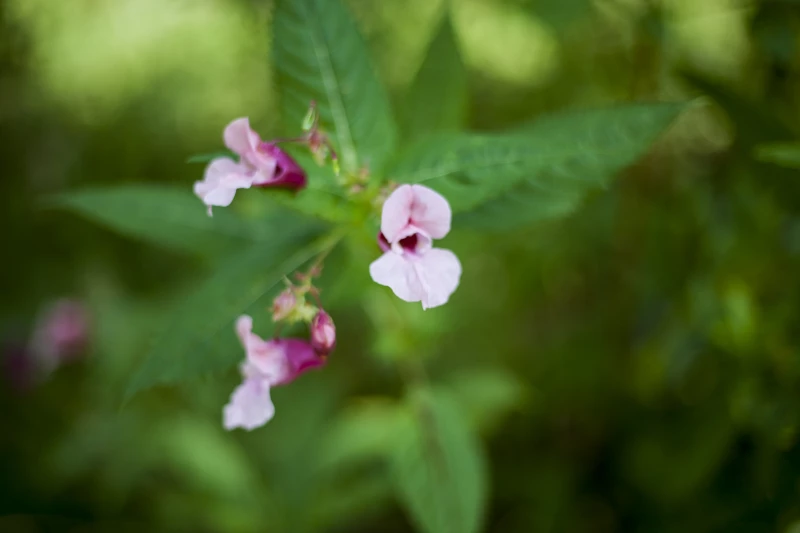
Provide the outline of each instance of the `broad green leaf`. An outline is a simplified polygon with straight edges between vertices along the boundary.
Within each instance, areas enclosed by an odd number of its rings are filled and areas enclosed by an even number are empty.
[[[201,285],[196,292],[178,305],[148,354],[129,382],[125,395],[126,401],[139,391],[159,384],[178,383],[212,372],[224,370],[241,360],[242,353],[234,332],[234,324],[238,316],[244,314],[266,316],[263,310],[282,286],[281,280],[300,267],[317,253],[333,243],[327,239],[303,246],[295,234],[291,239],[279,239],[244,250],[217,267],[213,276]],[[271,327],[269,320],[262,320],[255,323],[257,331],[263,331]]]
[[[54,207],[66,209],[123,234],[164,247],[192,253],[208,254],[256,243],[268,243],[274,238],[278,221],[282,220],[281,231],[285,231],[285,213],[276,213],[266,219],[252,221],[236,216],[230,209],[216,208],[213,217],[209,217],[202,202],[188,190],[184,190],[142,185],[131,185],[99,189],[90,189],[62,194],[51,199],[48,204]]]
[[[467,73],[459,52],[450,17],[446,13],[430,45],[423,62],[411,86],[402,120],[406,138],[412,139],[428,133],[457,130],[463,127],[466,115],[468,95],[467,86]]]
[[[606,185],[615,174],[641,157],[656,138],[686,105],[679,103],[656,103],[627,105],[597,110],[565,112],[542,117],[524,128],[508,133],[492,135],[472,134],[452,135],[422,142],[403,154],[388,173],[388,177],[400,183],[421,183],[438,191],[447,198],[458,217],[455,223],[480,227],[500,229],[566,214],[573,210],[588,191]]]
[[[220,151],[204,154],[200,154],[188,157],[186,163],[207,163],[215,159],[220,158],[229,158],[238,161],[239,159],[238,155],[233,152],[229,150],[220,150]]]
[[[800,143],[779,143],[762,145],[757,147],[755,153],[758,160],[789,168],[800,169]]]
[[[385,458],[395,439],[407,422],[407,410],[392,398],[378,397],[364,399],[340,411],[332,421],[327,431],[321,438],[322,445],[317,459],[322,468],[338,472],[349,463],[367,462],[376,458]]]
[[[371,66],[366,45],[350,14],[339,0],[279,0],[275,10],[273,24],[273,50],[278,90],[281,98],[284,122],[288,128],[300,128],[311,101],[317,102],[323,128],[330,130],[345,172],[355,172],[365,165],[374,171],[381,169],[396,140],[396,128],[385,91]]]
[[[420,530],[425,533],[474,533],[479,531],[485,506],[486,486],[485,459],[479,442],[469,428],[457,404],[444,394],[424,390],[416,392],[410,399],[415,416],[406,431],[399,434],[396,440],[390,462],[391,471],[398,497]]]
[[[491,431],[498,427],[506,414],[521,405],[529,396],[524,385],[516,375],[504,369],[497,367],[484,367],[486,368],[461,370],[449,375],[444,386],[450,391],[454,398],[462,408],[467,419],[473,427],[481,431]]]

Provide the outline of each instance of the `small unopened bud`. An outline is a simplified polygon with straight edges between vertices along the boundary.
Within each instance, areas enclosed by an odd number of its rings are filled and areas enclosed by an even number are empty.
[[[313,318],[311,324],[311,343],[315,351],[322,355],[326,355],[333,351],[336,343],[336,333],[335,326],[329,314],[321,309]]]
[[[276,322],[280,321],[288,317],[296,307],[297,301],[296,297],[292,288],[287,288],[276,297],[273,302],[272,309],[273,321]]]
[[[318,113],[315,101],[311,101],[308,111],[303,120],[302,125],[302,130],[307,132],[311,130],[316,127],[318,120]]]

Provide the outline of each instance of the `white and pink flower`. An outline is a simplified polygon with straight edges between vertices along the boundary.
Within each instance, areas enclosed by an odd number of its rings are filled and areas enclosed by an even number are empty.
[[[214,158],[206,168],[203,180],[194,183],[194,192],[208,207],[209,216],[213,206],[229,206],[238,190],[253,187],[279,187],[293,189],[300,189],[306,186],[306,175],[300,166],[287,154],[275,144],[262,141],[258,133],[251,129],[248,118],[240,118],[231,122],[225,129],[223,135],[225,146],[239,156],[239,163],[227,157]]]
[[[433,248],[433,239],[443,238],[450,230],[452,212],[446,199],[438,193],[423,185],[402,185],[389,196],[383,206],[379,244],[385,253],[370,265],[370,275],[375,282],[387,286],[402,300],[410,302],[420,301],[424,309],[444,305],[458,286],[462,269],[458,258],[449,250]]]
[[[271,388],[289,383],[308,370],[322,366],[326,361],[325,357],[317,353],[309,342],[299,339],[274,339],[267,342],[252,332],[252,318],[244,314],[237,320],[236,327],[237,333],[246,353],[246,359],[240,368],[243,378],[242,384],[235,389],[223,411],[223,426],[229,430],[239,427],[250,431],[265,424],[275,415],[275,408],[270,395]]]

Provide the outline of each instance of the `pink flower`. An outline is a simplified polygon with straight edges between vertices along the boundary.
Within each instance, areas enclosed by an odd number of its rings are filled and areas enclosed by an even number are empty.
[[[311,322],[310,328],[311,332],[311,342],[312,346],[317,353],[321,355],[326,355],[334,350],[336,342],[336,331],[335,326],[329,314],[321,309],[314,317]]]
[[[82,354],[88,345],[89,331],[89,319],[88,312],[81,302],[67,299],[61,299],[50,304],[42,313],[37,321],[31,342],[31,349],[39,364],[45,372],[52,370],[61,364]]]
[[[395,294],[404,301],[412,302],[421,301],[424,309],[444,305],[458,286],[461,273],[461,265],[455,254],[447,250],[432,247],[433,239],[442,238],[449,232],[452,214],[447,200],[435,191],[420,185],[402,185],[389,196],[383,206],[379,244],[385,253],[370,265],[370,275],[375,282],[390,287]]]
[[[225,144],[229,149],[238,155],[240,159],[238,163],[228,158],[223,157],[212,160],[205,170],[204,179],[194,184],[194,192],[207,205],[210,216],[212,206],[229,206],[237,190],[253,187],[283,187],[293,189],[305,188],[306,178],[304,171],[293,159],[274,144],[263,142],[258,134],[251,129],[247,118],[240,118],[233,121],[225,128],[223,136]]]
[[[270,391],[272,387],[289,383],[308,370],[324,365],[326,360],[317,354],[308,342],[300,339],[277,339],[266,341],[252,332],[252,318],[243,314],[238,320],[236,326],[237,333],[246,353],[246,359],[240,368],[244,379],[241,385],[235,389],[223,411],[223,426],[229,430],[239,427],[249,430],[262,426],[274,416],[275,409],[270,396]]]

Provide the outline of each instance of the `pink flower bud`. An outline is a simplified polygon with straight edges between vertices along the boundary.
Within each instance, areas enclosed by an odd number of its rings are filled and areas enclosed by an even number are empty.
[[[296,297],[292,288],[287,288],[276,297],[273,302],[272,309],[273,321],[276,322],[280,321],[288,317],[295,308],[297,301]]]
[[[315,351],[321,355],[326,355],[333,351],[336,341],[336,333],[335,326],[329,314],[321,309],[313,318],[311,324],[311,343]]]

